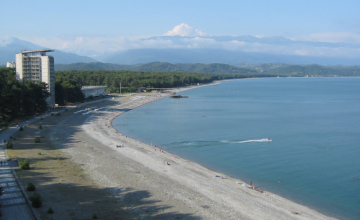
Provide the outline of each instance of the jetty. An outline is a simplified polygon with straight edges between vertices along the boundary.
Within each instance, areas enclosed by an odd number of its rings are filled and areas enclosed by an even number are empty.
[[[188,98],[188,96],[184,96],[178,95],[174,92],[170,94],[170,98]]]
[[[188,98],[188,96],[184,96],[173,94],[175,95],[170,95],[170,98]]]

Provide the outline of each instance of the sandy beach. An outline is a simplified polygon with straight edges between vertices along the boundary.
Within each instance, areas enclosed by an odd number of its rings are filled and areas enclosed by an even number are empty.
[[[88,185],[99,190],[96,194],[97,197],[102,196],[107,199],[98,200],[99,209],[96,213],[104,219],[268,219],[333,219],[307,207],[300,205],[267,191],[257,191],[242,181],[220,173],[215,172],[195,163],[118,133],[111,125],[111,121],[119,115],[145,104],[167,96],[165,94],[155,93],[146,93],[107,100],[93,105],[93,110],[87,114],[89,106],[71,110],[58,118],[42,131],[45,138],[54,148],[62,152],[71,163],[81,167],[80,172],[83,179],[68,180],[67,186],[79,189],[80,182],[86,180]],[[75,206],[79,204],[86,208],[86,200],[80,199],[66,205],[63,200],[55,198],[57,192],[48,190],[47,192],[55,193],[47,198],[48,205],[39,211],[42,219],[83,219],[83,215],[70,211],[69,206]],[[42,181],[35,181],[36,177],[31,177],[39,186],[39,190],[57,181],[61,185],[60,177],[52,177],[56,180]],[[44,214],[49,205],[59,212],[52,217]],[[21,171],[19,175],[24,183],[31,178]],[[93,208],[94,198],[89,199],[89,203]],[[72,195],[76,198],[76,192]]]

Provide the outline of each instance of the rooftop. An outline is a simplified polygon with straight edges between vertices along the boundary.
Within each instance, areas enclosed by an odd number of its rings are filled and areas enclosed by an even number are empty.
[[[55,50],[42,49],[44,50],[32,50],[26,51],[28,50],[24,50],[20,53],[28,53],[43,52],[52,52]]]
[[[105,88],[108,86],[82,86],[81,90],[92,89]]]

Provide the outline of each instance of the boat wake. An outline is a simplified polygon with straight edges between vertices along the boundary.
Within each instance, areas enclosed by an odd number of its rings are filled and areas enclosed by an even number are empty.
[[[179,147],[204,147],[217,145],[230,144],[239,144],[254,143],[269,142],[273,141],[269,138],[264,138],[262,139],[244,140],[235,141],[231,140],[212,141],[203,141],[185,142],[178,142],[171,144],[171,145]]]
[[[251,140],[237,141],[232,141],[232,143],[245,143],[260,142],[270,142],[273,140],[266,138],[262,139],[257,139]]]

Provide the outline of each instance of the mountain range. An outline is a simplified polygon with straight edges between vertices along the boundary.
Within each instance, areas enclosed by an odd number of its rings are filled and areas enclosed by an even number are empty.
[[[142,48],[124,50],[116,52],[102,59],[101,62],[133,65],[133,64],[153,62],[156,61],[174,63],[227,63],[233,65],[238,65],[246,63],[256,64],[267,63],[308,64],[333,65],[356,65],[360,64],[360,44],[356,43],[339,43],[323,42],[292,40],[281,36],[275,37],[234,36],[158,36],[154,37],[139,39],[135,44]]]
[[[240,36],[236,37],[228,36],[158,36],[156,37],[144,38],[137,40],[134,44],[141,48],[134,49],[130,47],[126,50],[120,50],[98,60],[85,56],[80,56],[76,54],[58,50],[50,54],[54,57],[56,64],[85,63],[99,62],[116,64],[121,65],[134,65],[152,62],[183,63],[201,63],[206,64],[217,63],[221,63],[234,65],[272,63],[280,63],[300,65],[318,64],[321,65],[360,65],[360,44],[352,43],[336,43],[305,41],[297,41],[282,37],[267,37],[261,38],[250,36]],[[17,38],[9,38],[5,40],[0,40],[0,65],[15,60],[15,54],[24,50],[49,49]],[[109,47],[114,44],[110,42]],[[70,51],[76,51],[75,48]]]
[[[360,64],[359,59],[355,58],[333,57],[302,56],[296,55],[273,54],[249,52],[214,49],[134,49],[125,51],[118,52],[102,60],[102,62],[110,63],[134,65],[140,63],[145,63],[157,61],[159,62],[180,63],[203,63],[207,64],[212,63],[225,63],[233,65],[240,65],[246,63],[256,64],[267,63],[281,63],[305,65],[308,64],[333,65],[356,65]]]
[[[44,47],[34,44],[30,42],[21,40],[17,38],[10,38],[0,42],[0,64],[5,65],[7,61],[8,62],[15,62],[15,54],[20,52],[24,50],[29,50],[50,49],[45,47]],[[48,54],[54,57],[56,63],[68,64],[76,62],[96,62],[96,60],[86,56],[80,56],[76,54],[64,52],[60,50],[55,50],[55,51]]]

